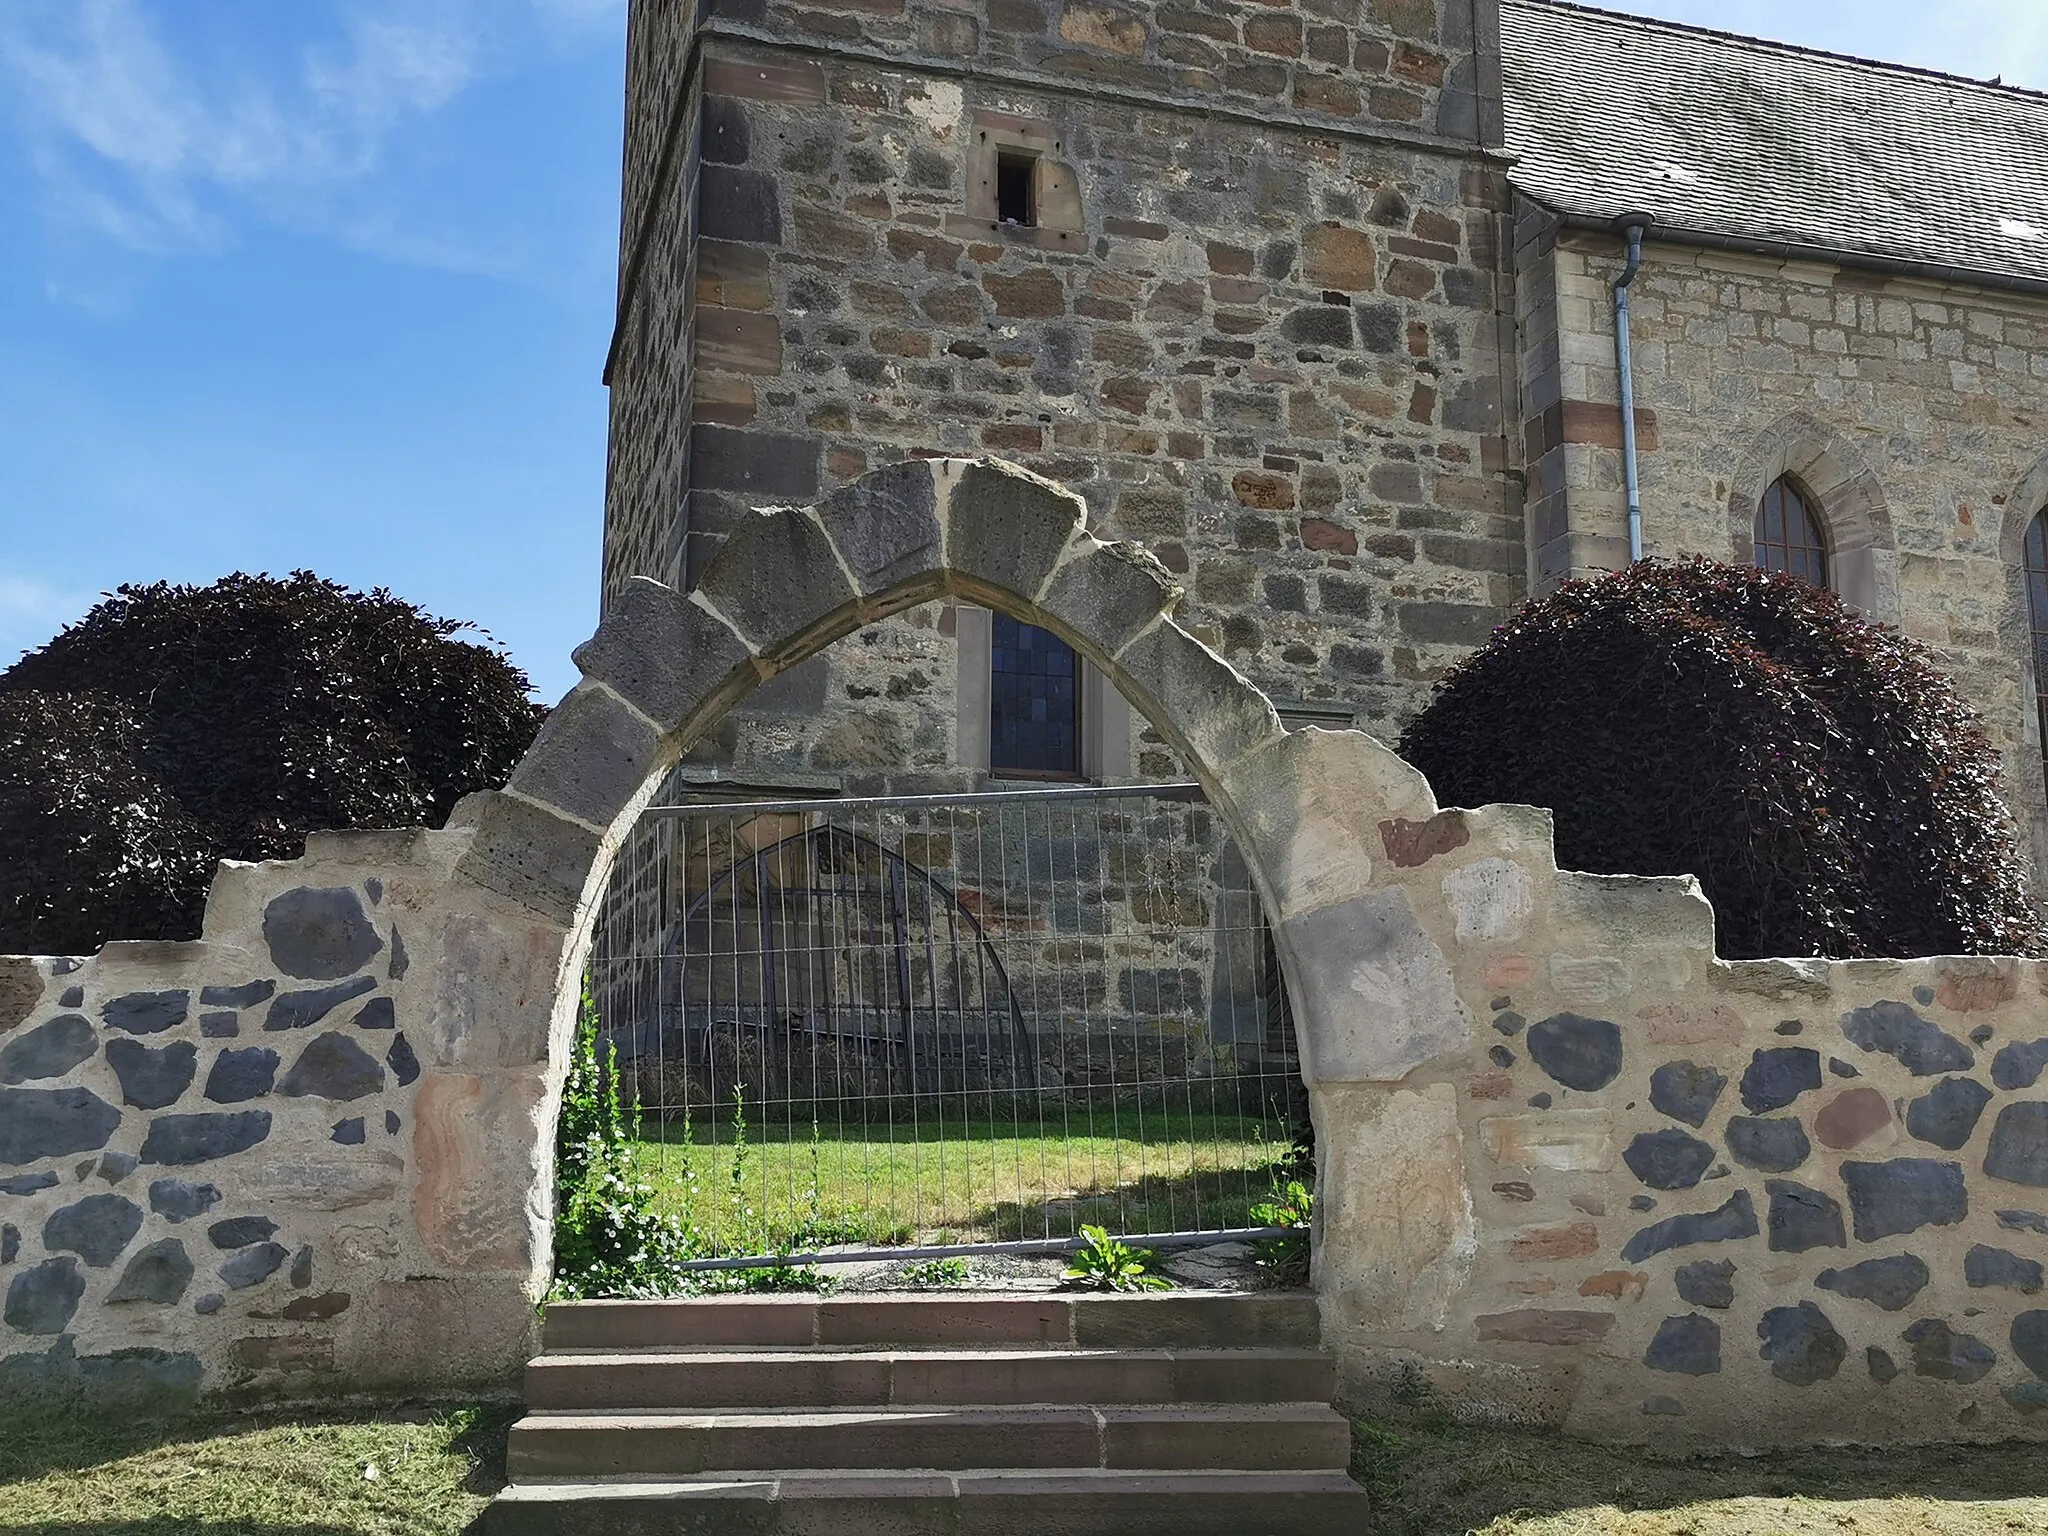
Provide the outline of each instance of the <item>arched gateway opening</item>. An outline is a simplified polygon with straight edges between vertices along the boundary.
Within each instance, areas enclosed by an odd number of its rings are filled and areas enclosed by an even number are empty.
[[[468,815],[475,834],[457,872],[553,948],[557,961],[545,1039],[530,1039],[541,1074],[537,1095],[506,1074],[502,1105],[485,1085],[464,1118],[476,1148],[534,1149],[519,1172],[526,1260],[538,1280],[547,1266],[549,1144],[527,1128],[552,1123],[586,966],[615,861],[643,825],[669,766],[750,691],[864,625],[934,598],[961,598],[1050,630],[1099,670],[1181,755],[1203,809],[1238,851],[1242,891],[1272,919],[1272,958],[1300,998],[1348,993],[1388,998],[1391,1029],[1349,1007],[1324,1020],[1313,1000],[1296,1015],[1302,1079],[1378,1078],[1429,1052],[1430,997],[1410,1006],[1402,963],[1367,911],[1373,859],[1353,813],[1361,803],[1431,813],[1426,784],[1387,754],[1327,751],[1346,736],[1315,732],[1289,736],[1265,697],[1171,618],[1180,590],[1142,548],[1092,538],[1077,497],[1014,467],[991,461],[913,461],[878,471],[812,508],[771,508],[737,530],[689,596],[644,579],[629,584],[577,659],[586,679],[562,704],[504,793],[484,798]],[[993,1093],[1044,1081],[1048,1052],[1024,1047],[1036,1022],[994,963],[998,946],[969,920],[957,878],[894,840],[804,814],[755,810],[733,855],[734,828],[712,833],[695,892],[665,917],[684,941],[668,959],[688,970],[687,937],[699,936],[694,976],[673,976],[673,997],[703,999],[696,1021],[677,1019],[683,1052],[716,1055],[718,1034],[790,1027],[758,960],[775,947],[810,946],[874,893],[929,882],[920,905],[898,903],[891,940],[868,949],[896,971],[861,991],[840,980],[838,1013],[808,1022],[809,1034],[860,1033],[861,1008],[877,1001],[941,1016],[922,1029],[868,1029],[907,1082]],[[504,1205],[510,1169],[476,1170],[473,1221]],[[710,951],[749,929],[753,965],[724,963],[724,1010],[709,1005],[722,973]],[[981,1053],[944,1048],[947,1009],[983,1039]],[[859,894],[833,919],[817,912],[824,875]],[[982,967],[972,986],[935,987],[942,939],[946,962]],[[934,952],[923,975],[905,978],[900,962],[929,942]],[[824,1085],[835,1100],[867,1092],[836,1077]],[[463,1208],[470,1194],[450,1187],[441,1202]],[[814,968],[800,981],[816,995],[824,981]],[[658,1012],[632,1027],[664,1031]],[[1273,1010],[1262,1002],[1253,1013],[1263,1031]],[[492,1120],[518,1121],[500,1138]]]

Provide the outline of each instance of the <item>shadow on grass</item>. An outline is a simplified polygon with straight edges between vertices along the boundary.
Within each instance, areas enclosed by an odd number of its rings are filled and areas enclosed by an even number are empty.
[[[1351,1474],[1371,1492],[1374,1508],[1373,1536],[1463,1536],[1469,1532],[1517,1532],[1520,1521],[1610,1507],[1637,1516],[1625,1529],[1645,1536],[1694,1530],[1692,1516],[1676,1512],[1667,1526],[1653,1514],[1716,1501],[1752,1498],[1974,1502],[2048,1497],[2048,1445],[2025,1442],[1896,1448],[1810,1447],[1754,1453],[1662,1451],[1652,1447],[1595,1445],[1545,1430],[1468,1426],[1422,1413],[1360,1420],[1354,1424]],[[1859,1515],[1846,1523],[1883,1536],[1926,1529],[1925,1519],[1909,1501],[1891,1518]],[[2010,1528],[2011,1516],[1993,1512],[1982,1527],[1986,1532]]]

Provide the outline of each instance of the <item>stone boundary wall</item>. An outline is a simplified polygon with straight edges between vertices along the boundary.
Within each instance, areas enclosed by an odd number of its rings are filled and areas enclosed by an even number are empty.
[[[422,1071],[445,1047],[450,1018],[433,1007],[435,989],[464,963],[441,948],[435,924],[464,832],[316,834],[299,862],[223,865],[211,892],[202,941],[110,943],[92,959],[0,959],[0,1392],[79,1389],[106,1396],[176,1396],[269,1384],[448,1385],[503,1380],[525,1340],[471,1332],[457,1274],[461,1239],[439,1199],[438,1173],[465,1106],[460,1085]]]
[[[1547,813],[1516,807],[1438,811],[1414,776],[1354,816],[1347,881],[1369,861],[1371,891],[1283,920],[1303,987],[1324,1196],[1316,1282],[1350,1397],[1362,1401],[1419,1377],[1468,1416],[1551,1423],[1598,1438],[1762,1445],[1822,1439],[1889,1441],[2036,1436],[2048,1395],[2048,1094],[2037,1085],[2048,1056],[2048,971],[2015,959],[1725,962],[1714,958],[1712,911],[1693,880],[1590,876],[1555,869]],[[1298,784],[1312,785],[1384,750],[1330,736],[1300,743]],[[1405,1018],[1401,1037],[1373,1022]]]
[[[1276,930],[1320,1144],[1316,1290],[1354,1402],[1419,1375],[1466,1416],[1540,1420],[1599,1437],[1753,1444],[2037,1435],[2048,1393],[2048,1001],[2041,964],[2004,959],[1719,962],[1710,910],[1692,880],[1589,876],[1556,870],[1548,814],[1523,807],[1440,810],[1420,775],[1363,733],[1283,730],[1268,700],[1174,620],[1180,590],[1142,549],[1095,540],[1078,497],[1009,464],[953,460],[892,465],[808,508],[769,508],[743,523],[689,597],[649,580],[631,582],[577,660],[585,671],[505,790],[470,797],[442,831],[315,836],[301,862],[222,868],[199,943],[109,946],[93,961],[0,961],[0,1386],[175,1393],[508,1384],[527,1350],[547,1272],[552,1130],[591,918],[622,836],[669,766],[753,688],[904,606],[945,598],[992,604],[1054,629],[1093,661],[1192,766],[1244,853]]]

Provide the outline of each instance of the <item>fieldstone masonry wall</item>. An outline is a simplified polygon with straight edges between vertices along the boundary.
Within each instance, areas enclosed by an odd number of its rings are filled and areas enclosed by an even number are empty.
[[[2048,998],[2041,964],[2008,960],[1720,962],[1713,957],[1711,912],[1691,880],[1585,876],[1555,869],[1548,814],[1522,807],[1439,809],[1421,777],[1366,734],[1285,730],[1265,696],[1176,622],[1177,584],[1143,549],[1094,539],[1079,498],[1009,465],[917,460],[874,473],[816,505],[749,515],[688,597],[654,581],[629,582],[578,659],[584,673],[504,792],[471,797],[443,831],[315,837],[301,862],[223,869],[198,944],[110,946],[91,961],[9,961],[0,967],[0,1384],[118,1394],[506,1383],[526,1351],[547,1264],[551,1133],[592,909],[619,841],[668,765],[760,684],[907,606],[950,598],[996,606],[1057,630],[1108,675],[1200,777],[1252,866],[1289,979],[1321,1158],[1315,1285],[1354,1400],[1418,1374],[1470,1415],[1541,1420],[1605,1438],[1738,1442],[2040,1435],[2048,1388]]]
[[[1104,537],[1139,539],[1186,582],[1189,625],[1274,696],[1370,722],[1394,722],[1419,706],[1433,677],[1484,638],[1524,595],[1519,491],[1507,451],[1502,360],[1512,346],[1497,75],[1498,23],[1491,0],[1178,4],[1008,0],[970,6],[883,0],[842,7],[722,0],[704,7],[636,4],[629,63],[626,220],[605,560],[609,594],[635,574],[690,588],[738,521],[765,500],[809,501],[877,466],[914,455],[999,453],[1080,492]],[[871,630],[749,704],[745,717],[692,749],[695,761],[760,783],[811,772],[865,788],[937,787],[977,756],[957,739],[955,615],[933,605]],[[997,222],[988,187],[998,146],[1043,156],[1037,226]],[[1173,774],[1171,756],[1144,742],[1107,776]]]

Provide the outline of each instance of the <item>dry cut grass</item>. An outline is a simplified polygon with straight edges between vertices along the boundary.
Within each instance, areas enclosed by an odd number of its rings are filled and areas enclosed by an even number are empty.
[[[0,1532],[33,1532],[42,1536],[450,1536],[468,1526],[502,1482],[505,1434],[514,1415],[507,1409],[466,1408],[435,1413],[181,1414],[135,1408],[32,1414],[24,1402],[0,1404]]]
[[[1353,1474],[1373,1492],[1377,1517],[1370,1536],[1800,1536],[1991,1536],[1995,1533],[2048,1532],[2048,1445],[1938,1446],[1896,1450],[1805,1448],[1757,1454],[1688,1455],[1586,1444],[1547,1432],[1470,1428],[1420,1416],[1412,1420],[1361,1423],[1354,1438]]]

